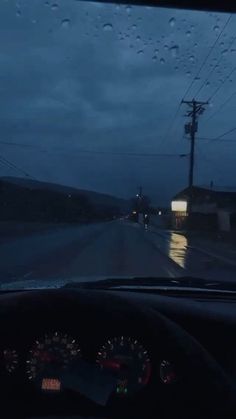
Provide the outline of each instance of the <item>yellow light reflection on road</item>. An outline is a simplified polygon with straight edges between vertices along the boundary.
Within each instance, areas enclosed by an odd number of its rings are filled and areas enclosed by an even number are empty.
[[[173,261],[183,268],[187,267],[186,266],[187,250],[188,245],[188,241],[186,237],[180,234],[172,233],[171,232],[170,237],[168,255]]]

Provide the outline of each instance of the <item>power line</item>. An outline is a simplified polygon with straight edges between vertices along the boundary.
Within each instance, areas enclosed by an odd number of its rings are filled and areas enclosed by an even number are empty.
[[[210,102],[213,98],[219,91],[223,86],[225,83],[230,77],[236,69],[236,67],[234,67],[232,71],[228,74],[224,80],[217,88],[214,93],[210,96],[209,100]]]
[[[226,135],[231,133],[232,132],[236,131],[236,127],[224,133],[217,137],[216,136],[216,140],[218,140]]]
[[[0,163],[1,163],[9,168],[13,169],[21,173],[22,174],[27,177],[34,178],[33,176],[32,176],[21,168],[16,165],[8,160],[9,159],[4,158],[1,154],[0,157]]]
[[[124,152],[118,152],[108,151],[88,150],[78,150],[78,153],[94,154],[111,155],[127,156],[144,157],[185,157],[186,155],[186,153],[171,154],[163,153],[144,153]]]
[[[220,62],[221,61],[223,56],[221,55],[217,62],[213,68],[209,73],[202,85],[200,87],[195,95],[196,98],[206,84],[207,80],[208,82],[210,78],[214,72],[217,67],[218,69],[218,66]],[[231,48],[236,39],[236,36],[235,36],[230,43],[228,47],[229,48]]]
[[[236,96],[236,91],[234,92],[219,106],[215,112],[214,112],[204,121],[202,122],[205,123],[207,122],[212,118],[229,102],[230,102],[230,101],[235,94]]]
[[[228,142],[235,143],[236,145],[236,140],[232,139],[224,139],[219,142],[215,141],[219,138],[200,137],[199,137],[195,139],[200,140],[212,142],[214,142],[214,141],[218,143],[219,144],[226,142]]]
[[[147,157],[185,157],[187,153],[146,153],[124,152],[120,152],[109,150],[103,150],[105,151],[99,150],[79,150],[73,149],[73,153],[90,154],[112,155],[128,156]],[[62,150],[64,149],[58,149],[54,147],[55,148],[47,149],[47,151],[53,151],[53,152],[57,151],[66,152],[70,151],[70,149]],[[16,143],[4,142],[5,145],[14,146],[24,146],[24,145],[20,143]],[[31,145],[33,146],[29,145],[27,146],[30,147],[34,148],[37,146]]]
[[[205,58],[197,74],[193,79],[185,94],[183,98],[185,99],[185,98],[191,89],[196,80],[200,74],[207,61],[215,47],[218,41],[229,23],[232,17],[232,15],[230,15],[222,29],[220,33],[211,47],[209,52]]]

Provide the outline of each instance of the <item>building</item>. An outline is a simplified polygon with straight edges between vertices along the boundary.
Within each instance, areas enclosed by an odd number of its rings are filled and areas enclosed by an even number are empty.
[[[228,232],[236,229],[236,192],[222,191],[194,186],[191,188],[187,188],[180,192],[175,196],[174,196],[171,204],[172,214],[172,227],[176,229],[214,230],[218,230]],[[191,213],[189,213],[189,203],[191,199]]]

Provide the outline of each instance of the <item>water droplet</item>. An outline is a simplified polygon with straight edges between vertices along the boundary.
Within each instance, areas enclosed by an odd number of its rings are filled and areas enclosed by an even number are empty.
[[[47,6],[49,6],[49,1],[46,1],[45,4]]]
[[[191,31],[189,29],[186,33],[186,36],[189,38],[191,35]]]
[[[209,86],[210,84],[210,82],[208,80],[206,83],[206,86]]]
[[[155,49],[154,51],[155,55],[158,55],[159,53],[159,49]]]
[[[141,55],[145,52],[143,50],[139,50],[137,53],[137,54]]]
[[[117,5],[115,9],[117,10],[115,11],[119,11],[120,9],[120,5]]]
[[[141,39],[141,37],[140,36],[136,36],[136,40],[140,41]]]
[[[168,45],[164,45],[164,49],[167,50],[169,49]]]
[[[201,77],[197,76],[198,77],[195,77],[196,82],[197,81],[201,80]]]
[[[195,60],[194,56],[190,56],[189,59],[190,62],[193,63],[195,62]]]
[[[170,26],[173,27],[175,26],[176,20],[173,16],[169,21]]]
[[[220,42],[220,46],[224,46],[224,42],[222,42],[224,41]]]
[[[231,49],[231,52],[234,53],[236,52],[236,49]]]
[[[22,14],[20,9],[17,9],[16,14],[17,17],[21,17]]]
[[[162,58],[161,57],[160,62],[162,65],[165,64],[165,60],[166,59]]]
[[[131,11],[131,6],[127,6],[126,8],[126,12],[129,14]]]
[[[179,67],[177,66],[174,68],[176,72],[177,70],[178,72]]]
[[[61,22],[61,26],[64,28],[68,28],[70,25],[70,19],[66,18],[67,19],[63,19]]]
[[[217,25],[216,24],[213,28],[214,31],[217,32],[219,31],[220,27]]]
[[[188,70],[186,74],[189,78],[191,76],[191,72],[189,71]]]
[[[170,51],[172,57],[175,58],[178,56],[179,52],[179,46],[177,45],[173,45],[175,46],[171,47],[169,51]]]
[[[137,25],[135,24],[132,25],[132,30],[136,30],[137,29]]]
[[[155,54],[152,58],[153,61],[156,61],[157,60],[157,56]]]
[[[107,32],[114,30],[113,29],[113,25],[109,23],[107,23],[103,25],[103,30]]]
[[[57,3],[55,3],[51,5],[51,10],[55,11],[58,10],[59,7]]]
[[[228,53],[228,49],[226,49],[221,52],[221,53],[223,56],[227,54]]]
[[[193,25],[191,25],[191,30],[194,30],[195,28],[195,26]]]

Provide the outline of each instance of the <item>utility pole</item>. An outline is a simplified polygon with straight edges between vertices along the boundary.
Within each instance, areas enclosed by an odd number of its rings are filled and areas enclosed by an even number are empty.
[[[187,104],[190,108],[190,110],[188,111],[186,116],[191,117],[191,122],[185,125],[185,132],[186,134],[190,134],[191,145],[190,146],[190,155],[189,172],[188,185],[191,191],[192,188],[194,183],[194,174],[195,152],[195,135],[198,130],[198,116],[203,114],[204,110],[205,110],[204,106],[209,104],[207,103],[209,102],[200,102],[193,99],[192,101],[188,101],[182,100],[182,104]],[[190,193],[189,211],[187,212],[191,212],[192,202],[192,193]]]

